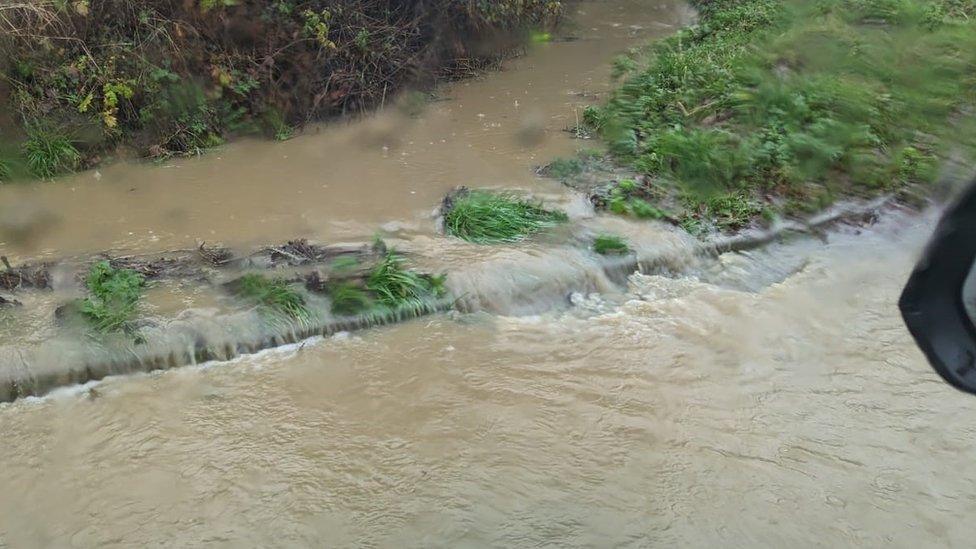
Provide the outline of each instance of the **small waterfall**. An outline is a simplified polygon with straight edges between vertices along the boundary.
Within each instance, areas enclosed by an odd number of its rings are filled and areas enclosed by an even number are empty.
[[[213,316],[200,316],[168,322],[144,330],[141,337],[145,342],[138,343],[130,337],[112,336],[103,341],[56,338],[27,349],[10,346],[0,347],[0,403],[23,397],[44,395],[56,387],[83,383],[111,376],[173,368],[213,361],[223,361],[271,348],[299,342],[315,336],[324,336],[397,322],[453,308],[453,301],[444,299],[423,306],[381,311],[350,317],[336,318],[320,310],[311,321],[297,323],[277,319],[273,322],[253,311]]]
[[[332,317],[326,300],[312,302],[312,319],[300,323],[263,317],[256,311],[183,315],[179,318],[144,328],[138,343],[130,336],[112,336],[99,340],[55,336],[28,346],[0,345],[0,401],[42,395],[59,386],[79,384],[111,376],[226,360],[270,348],[296,343],[312,337],[362,329],[453,309],[463,312],[485,311],[508,315],[527,315],[572,305],[573,294],[625,293],[630,274],[692,274],[721,283],[723,274],[709,274],[706,262],[727,251],[750,250],[773,242],[786,233],[808,233],[832,223],[876,214],[882,202],[840,208],[806,224],[793,223],[704,244],[677,230],[655,223],[638,223],[614,217],[597,217],[580,220],[572,235],[557,242],[537,242],[503,246],[477,246],[446,238],[420,238],[404,243],[415,260],[431,272],[447,272],[450,297],[426,305],[341,318]],[[589,249],[594,235],[605,233],[618,234],[628,241],[632,252],[617,256],[600,256]],[[789,260],[773,269],[763,267],[768,284],[796,269]]]

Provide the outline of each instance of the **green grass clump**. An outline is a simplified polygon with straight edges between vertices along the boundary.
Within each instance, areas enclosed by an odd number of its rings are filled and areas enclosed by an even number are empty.
[[[270,278],[257,274],[248,274],[235,281],[234,288],[234,293],[240,297],[251,302],[264,311],[301,321],[306,321],[310,319],[311,315],[304,298],[300,292],[289,285],[286,281]]]
[[[71,172],[77,169],[81,159],[81,155],[69,138],[59,133],[34,128],[30,131],[27,138],[22,147],[23,152],[28,168],[33,175],[43,178],[50,178],[60,174]]]
[[[759,217],[768,218],[772,216],[772,212],[747,194],[739,192],[713,196],[703,200],[695,197],[686,197],[689,207],[688,211],[680,221],[680,225],[691,234],[699,234],[703,232],[707,224],[723,231],[732,231],[746,227],[755,219]],[[815,199],[804,203],[808,213],[816,212],[824,207]]]
[[[596,237],[593,243],[592,248],[595,252],[601,255],[622,255],[628,253],[630,249],[626,241],[620,236],[608,234],[604,234]]]
[[[0,182],[9,180],[12,176],[12,169],[9,162],[4,159],[0,158]]]
[[[389,251],[369,275],[366,281],[366,288],[375,295],[378,303],[387,307],[397,309],[405,307],[419,309],[427,307],[432,299],[440,297],[446,293],[445,284],[446,277],[426,275],[407,270],[403,267],[402,260],[395,252]]]
[[[368,291],[350,282],[344,282],[335,284],[329,287],[328,293],[331,300],[331,309],[332,313],[338,316],[349,316],[361,313],[368,310],[374,306],[376,303]]]
[[[639,198],[631,197],[626,202],[628,210],[631,214],[640,219],[662,219],[667,216],[666,212],[652,205],[645,200]]]
[[[707,200],[706,205],[711,218],[723,229],[736,229],[744,227],[756,216],[762,213],[762,207],[748,196],[742,193],[729,193],[729,194],[712,197]]]
[[[550,163],[547,167],[548,175],[556,179],[566,179],[581,174],[584,168],[583,163],[579,158],[558,158]]]
[[[631,216],[641,219],[653,219],[657,220],[669,218],[669,214],[664,210],[652,204],[647,200],[649,190],[639,185],[634,179],[623,179],[614,185],[608,193],[606,206],[611,212],[620,215]]]
[[[331,302],[332,314],[339,316],[349,316],[366,313],[377,313],[381,314],[391,311],[405,311],[424,312],[429,311],[434,300],[446,294],[446,275],[436,276],[419,273],[404,268],[402,258],[392,250],[387,251],[387,246],[378,236],[373,249],[379,250],[382,256],[381,260],[369,270],[364,280],[345,279],[331,283],[327,289]],[[333,263],[333,270],[341,272],[358,263],[354,259],[351,263],[340,259]]]
[[[972,112],[976,92],[976,1],[964,0],[696,0],[702,22],[656,44],[604,107],[586,110],[585,122],[602,133],[615,157],[672,189],[671,196],[694,196],[694,207],[720,214],[719,225],[741,226],[743,214],[757,215],[763,208],[743,207],[743,201],[785,203],[794,198],[821,194],[861,196],[896,191],[907,185],[925,186],[936,178],[941,159],[958,150],[969,156],[976,150],[976,137],[971,126],[959,123],[960,114]],[[608,205],[620,212],[630,212],[630,204],[622,199]],[[711,203],[714,197],[724,197],[725,203]]]
[[[109,332],[121,330],[135,313],[145,284],[144,276],[132,270],[112,268],[108,261],[101,261],[92,266],[86,279],[86,286],[90,293],[81,303],[80,311],[83,317],[90,321],[94,328],[102,332]]]
[[[468,241],[483,244],[492,243],[515,242],[544,229],[549,228],[567,220],[566,213],[548,210],[511,195],[482,191],[470,191],[457,197],[451,209],[445,214],[445,225],[449,234]]]

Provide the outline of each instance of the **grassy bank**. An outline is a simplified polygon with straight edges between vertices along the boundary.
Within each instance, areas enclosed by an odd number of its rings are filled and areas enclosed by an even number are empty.
[[[29,0],[0,6],[0,104],[5,112],[0,118],[0,181],[24,175],[47,177],[95,164],[124,145],[140,155],[155,157],[195,153],[240,133],[261,133],[276,138],[288,138],[294,126],[317,118],[364,109],[386,101],[405,85],[457,72],[465,73],[500,51],[484,44],[516,44],[523,32],[552,23],[560,14],[561,2],[549,0],[503,0],[495,2],[472,0],[187,0]]]
[[[585,122],[607,140],[614,158],[644,176],[608,190],[603,204],[627,211],[632,199],[645,200],[692,232],[738,228],[756,220],[814,212],[823,209],[841,197],[894,193],[926,195],[948,156],[969,153],[975,144],[971,113],[976,92],[976,0],[699,0],[700,23],[656,44],[618,59],[615,66],[624,81],[606,105],[586,111]]]

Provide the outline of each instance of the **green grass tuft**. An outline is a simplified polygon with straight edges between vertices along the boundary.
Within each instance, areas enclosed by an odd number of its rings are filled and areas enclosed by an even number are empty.
[[[445,224],[449,234],[468,241],[482,244],[520,241],[528,236],[566,221],[568,217],[563,212],[547,210],[540,206],[510,195],[483,191],[471,191],[459,196],[445,216]]]
[[[641,219],[648,219],[661,220],[669,217],[668,212],[652,204],[645,198],[649,196],[647,188],[641,186],[634,179],[624,179],[615,184],[610,190],[606,198],[606,207],[613,213],[620,215],[629,215]]]
[[[762,213],[762,207],[746,195],[742,193],[732,193],[710,198],[707,202],[707,206],[712,217],[721,228],[728,229],[736,229],[744,227],[755,217]]]
[[[402,263],[402,259],[391,250],[368,276],[366,283],[367,289],[375,295],[379,304],[391,308],[426,308],[432,299],[440,297],[446,293],[445,284],[446,276],[431,276],[404,269]]]
[[[234,283],[234,293],[240,297],[251,302],[256,305],[262,310],[300,321],[308,321],[311,315],[304,298],[300,292],[292,287],[284,280],[273,279],[257,274],[246,274]]]
[[[109,332],[121,330],[135,313],[145,284],[143,276],[133,270],[112,268],[108,261],[102,261],[92,266],[86,280],[86,285],[90,293],[81,303],[80,312],[98,331]]]
[[[28,168],[33,175],[43,178],[50,178],[65,173],[71,172],[77,169],[81,159],[81,155],[67,136],[54,132],[35,128],[30,130],[27,139],[22,146],[23,152]]]
[[[608,234],[604,234],[596,237],[593,243],[592,248],[595,252],[601,255],[622,255],[630,252],[630,248],[625,240],[620,236]]]
[[[0,182],[4,181],[8,181],[12,176],[12,169],[9,162],[4,159],[0,158]]]
[[[756,218],[772,218],[771,211],[745,193],[737,192],[710,197],[704,200],[693,197],[686,197],[689,203],[689,211],[681,221],[681,226],[693,234],[699,234],[703,232],[704,226],[703,221],[708,221],[720,230],[728,231],[740,229],[747,226]],[[829,205],[828,198],[825,194],[817,198],[807,202],[794,201],[794,208],[800,208],[807,213],[813,213]]]
[[[372,308],[376,304],[368,291],[350,282],[342,282],[330,286],[328,291],[331,302],[331,309],[332,313],[338,316],[349,316],[362,313]]]
[[[331,309],[333,314],[339,316],[348,316],[373,313],[382,314],[392,311],[399,312],[403,311],[426,312],[432,309],[433,301],[446,295],[445,275],[435,276],[419,273],[404,268],[402,258],[392,250],[387,250],[387,244],[378,236],[373,247],[382,254],[382,258],[367,274],[364,282],[348,280],[333,282],[327,289],[332,304]],[[337,269],[338,259],[332,268],[340,272],[358,264],[354,259],[352,263],[345,262]]]
[[[627,200],[627,205],[629,212],[639,219],[653,219],[657,220],[665,218],[667,214],[662,210],[652,205],[648,202],[642,199],[632,197]]]

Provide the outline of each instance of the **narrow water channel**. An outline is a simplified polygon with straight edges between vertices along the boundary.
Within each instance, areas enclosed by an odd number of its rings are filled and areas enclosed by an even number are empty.
[[[558,196],[564,192],[556,183],[536,177],[533,168],[585,146],[565,130],[576,123],[576,114],[610,90],[610,59],[627,48],[675,31],[692,17],[689,8],[678,0],[602,0],[581,4],[576,19],[586,25],[568,23],[553,43],[532,45],[528,54],[505,64],[503,71],[437,88],[434,100],[415,113],[392,105],[369,119],[315,126],[293,140],[281,143],[258,140],[238,141],[196,159],[171,161],[159,166],[125,162],[39,185],[0,187],[0,217],[17,218],[28,213],[44,220],[23,248],[0,232],[0,249],[7,247],[12,260],[41,254],[60,255],[117,248],[136,253],[187,247],[200,240],[236,245],[274,242],[301,237],[324,240],[370,238],[384,223],[426,234],[435,231],[430,214],[447,191],[457,186],[519,188]]]
[[[525,189],[570,204],[576,199],[555,183],[534,177],[530,167],[581,146],[562,131],[587,95],[607,90],[611,54],[681,24],[689,14],[679,3],[626,0],[581,3],[589,24],[568,31],[579,40],[542,45],[496,74],[448,86],[419,118],[405,117],[392,108],[368,120],[321,128],[287,143],[243,142],[202,158],[159,166],[121,164],[46,185],[28,195],[0,188],[0,205],[28,199],[34,208],[58,212],[58,224],[18,251],[19,257],[117,248],[139,251],[184,247],[198,237],[245,245],[304,236],[322,239],[367,237],[384,223],[421,262],[453,268],[451,283],[477,301],[479,289],[494,298],[487,312],[442,314],[386,328],[322,338],[226,362],[120,377],[0,405],[0,547],[209,546],[473,547],[822,546],[968,546],[975,504],[976,400],[948,388],[928,367],[898,318],[895,301],[935,219],[890,212],[870,228],[838,227],[819,239],[800,239],[748,254],[726,254],[714,262],[687,262],[676,277],[631,275],[625,287],[586,277],[586,258],[539,244],[488,250],[459,244],[437,235],[429,212],[447,189],[459,184]],[[687,245],[672,233],[620,220],[597,218],[580,223],[612,228],[643,248]],[[525,142],[526,123],[546,128],[542,142]]]

